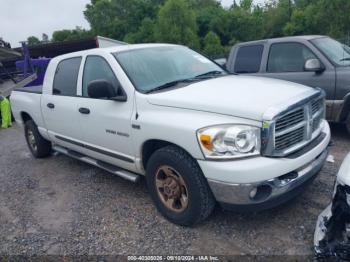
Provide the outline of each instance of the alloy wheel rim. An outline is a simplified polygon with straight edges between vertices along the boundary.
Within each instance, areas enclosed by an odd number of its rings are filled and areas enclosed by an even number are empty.
[[[186,184],[184,180],[180,174],[176,170],[169,166],[164,165],[159,167],[156,173],[155,179],[155,183],[158,195],[165,207],[172,211],[179,213],[184,211],[188,206],[188,192]]]
[[[32,149],[32,150],[37,151],[37,145],[35,139],[35,137],[32,131],[30,130],[28,130],[27,135],[29,144]]]

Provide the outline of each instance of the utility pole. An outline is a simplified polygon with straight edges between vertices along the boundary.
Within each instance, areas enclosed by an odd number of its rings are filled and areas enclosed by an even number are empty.
[[[292,11],[292,5],[291,1],[293,0],[289,0],[289,21],[291,21]]]

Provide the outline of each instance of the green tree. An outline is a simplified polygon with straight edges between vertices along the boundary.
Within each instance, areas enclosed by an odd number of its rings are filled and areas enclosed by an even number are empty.
[[[91,3],[87,5],[84,14],[91,27],[91,32],[82,32],[78,30],[62,30],[52,36],[54,41],[61,41],[75,39],[91,34],[109,37],[132,43],[151,42],[167,42],[188,45],[198,50],[202,42],[202,50],[206,49],[205,39],[208,33],[213,40],[211,32],[217,35],[224,50],[228,50],[234,43],[259,39],[291,35],[318,34],[329,35],[336,38],[342,38],[350,35],[350,0],[266,0],[264,4],[257,5],[253,0],[233,0],[230,8],[224,8],[218,0],[91,0]]]
[[[228,40],[229,41],[231,33],[228,24],[228,17],[227,12],[220,3],[214,0],[192,0],[191,7],[195,10],[196,16],[196,21],[198,29],[198,34],[199,38],[204,39],[208,32],[212,31],[217,34],[225,44]]]
[[[251,0],[241,0],[240,3],[240,7],[247,12],[250,12],[253,6],[253,1]]]
[[[84,13],[85,17],[90,24],[92,30],[95,34],[113,38],[118,40],[123,39],[128,33],[136,33],[142,25],[143,18],[149,18],[153,20],[156,18],[160,5],[166,1],[164,0],[92,0],[90,5],[88,4]]]
[[[264,25],[263,32],[264,30],[264,35],[266,38],[273,37],[278,37],[283,36],[285,35],[283,29],[285,26],[290,20],[290,4],[289,6],[290,0],[281,0],[279,1],[275,0],[270,2],[265,6],[266,10],[264,14]]]
[[[63,41],[76,40],[85,38],[93,36],[93,33],[90,31],[83,29],[79,27],[74,28],[76,29],[71,30],[67,30],[67,29],[56,31],[53,33],[52,40],[54,42],[59,42]]]
[[[67,40],[70,36],[71,35],[71,31],[69,30],[58,30],[60,31],[56,31],[53,33],[52,40],[54,42],[58,42]]]
[[[346,0],[295,0],[294,6],[292,4],[292,13],[290,21],[286,23],[283,29],[285,35],[317,34],[322,34],[331,36],[337,38],[341,38],[349,34],[350,28],[350,18],[349,14],[350,8],[350,1]],[[342,9],[342,13],[338,11]]]
[[[291,17],[291,21],[286,23],[286,24],[283,29],[284,34],[287,35],[300,35],[304,33],[306,33],[306,27],[307,29],[306,22],[307,24],[307,19],[305,16],[305,15],[304,11],[300,10],[294,10]]]
[[[155,23],[152,19],[148,18],[145,18],[142,22],[141,26],[137,32],[129,33],[124,37],[124,41],[128,43],[146,43],[155,42],[155,35],[154,33]]]
[[[196,22],[195,13],[190,9],[187,1],[183,0],[168,0],[159,10],[157,22],[156,27],[156,37],[158,41],[171,43],[182,44],[187,45],[195,49],[199,49],[200,46],[199,41],[197,34],[197,26]]]
[[[36,45],[41,43],[39,39],[37,37],[33,36],[29,36],[27,39],[28,45],[30,46],[32,45]]]
[[[235,39],[239,41],[246,41],[255,40],[263,37],[263,30],[264,10],[258,6],[253,6],[251,0],[241,1],[241,5],[232,6],[228,12],[229,17],[228,22],[230,29],[231,34],[227,36],[229,37],[228,41]]]
[[[127,17],[130,13],[132,6],[135,1],[131,0],[129,6],[126,5],[128,1],[110,0],[94,0],[91,5],[87,5],[87,9],[84,13],[86,18],[90,24],[92,31],[99,35],[101,35],[117,39],[122,39],[126,33],[128,28]],[[133,29],[129,27],[129,31]]]
[[[350,8],[350,1],[346,0],[319,0],[307,7],[308,11],[307,15],[311,15],[311,11],[313,15],[313,20],[308,20],[308,25],[313,28],[316,33],[321,34],[326,34],[336,38],[341,38],[349,34],[350,30],[350,14],[349,16]]]
[[[203,52],[208,56],[212,58],[216,58],[218,56],[223,54],[223,48],[221,44],[220,39],[218,35],[211,31],[205,36],[203,43],[204,49],[203,47]]]

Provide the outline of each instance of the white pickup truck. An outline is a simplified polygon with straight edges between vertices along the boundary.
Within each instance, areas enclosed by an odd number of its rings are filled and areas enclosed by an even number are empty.
[[[193,225],[209,216],[218,201],[224,208],[255,211],[281,204],[299,194],[321,169],[326,158],[330,139],[330,127],[324,119],[325,109],[324,93],[318,89],[278,80],[247,76],[230,75],[215,63],[187,47],[167,44],[143,44],[97,49],[68,54],[52,59],[48,67],[43,86],[15,90],[11,97],[13,113],[17,122],[24,125],[26,140],[33,155],[38,158],[49,156],[53,150],[102,168],[131,181],[137,181],[140,176],[145,176],[151,196],[159,212],[172,222],[182,225]]]

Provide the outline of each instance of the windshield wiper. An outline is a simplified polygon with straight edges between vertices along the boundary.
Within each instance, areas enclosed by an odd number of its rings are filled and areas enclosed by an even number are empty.
[[[169,82],[166,83],[152,89],[146,92],[147,94],[150,93],[158,91],[175,86],[181,83],[189,83],[195,81],[197,81],[197,79],[190,78],[188,79],[182,79]]]
[[[223,74],[223,71],[213,70],[215,71],[210,71],[196,76],[195,78],[209,77]]]
[[[204,78],[223,74],[224,72],[225,71],[221,71],[215,70],[217,71],[210,71],[203,74],[198,75],[192,78],[189,78],[177,80],[165,83],[148,91],[146,91],[146,94],[158,91],[175,86],[181,83],[188,83],[192,82],[199,81]]]
[[[347,58],[340,59],[340,61],[350,61],[350,57],[345,57]]]

